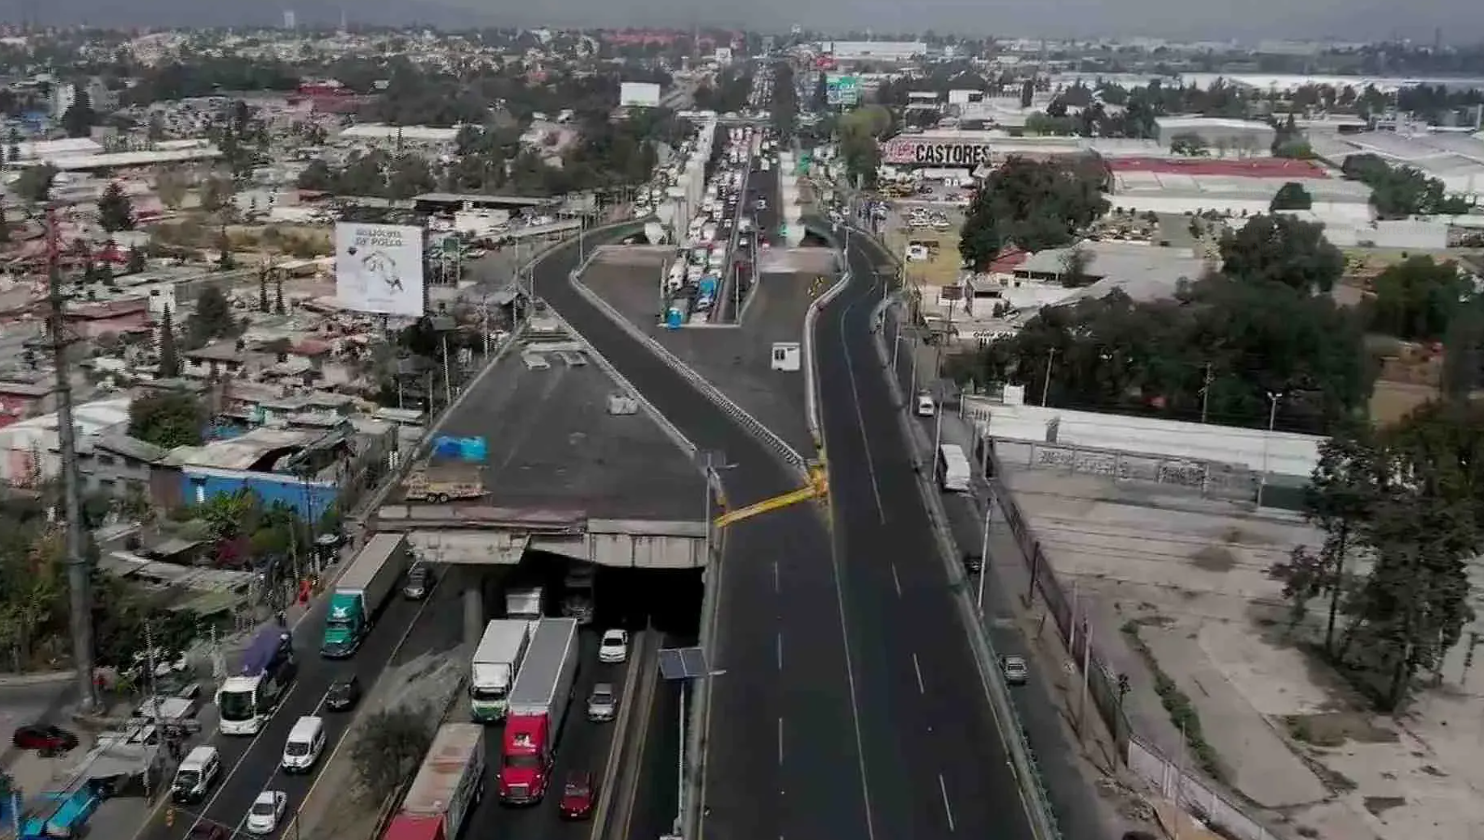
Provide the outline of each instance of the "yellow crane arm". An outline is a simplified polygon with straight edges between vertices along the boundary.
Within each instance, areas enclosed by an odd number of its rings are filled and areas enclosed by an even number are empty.
[[[801,502],[828,495],[827,473],[822,463],[812,460],[808,466],[810,483],[805,486],[725,513],[715,519],[713,523],[715,528],[721,529],[740,521],[765,513]]]

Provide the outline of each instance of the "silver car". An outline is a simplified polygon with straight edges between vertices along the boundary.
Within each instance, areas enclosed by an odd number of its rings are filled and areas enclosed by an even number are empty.
[[[613,685],[608,683],[598,683],[594,687],[588,699],[587,708],[587,719],[594,722],[607,722],[615,719],[618,701]]]
[[[1002,657],[1001,664],[1006,683],[1010,685],[1024,685],[1028,678],[1028,667],[1024,658],[1016,655],[1010,655]]]

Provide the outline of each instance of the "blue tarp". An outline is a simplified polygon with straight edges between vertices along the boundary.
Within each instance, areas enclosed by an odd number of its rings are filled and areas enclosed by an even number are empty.
[[[698,290],[700,295],[714,298],[716,294],[718,285],[718,278],[712,274],[701,278],[698,284]]]
[[[487,444],[485,439],[481,437],[472,437],[462,438],[450,436],[439,436],[434,438],[432,446],[434,456],[440,458],[450,458],[472,462],[484,462],[487,457]]]

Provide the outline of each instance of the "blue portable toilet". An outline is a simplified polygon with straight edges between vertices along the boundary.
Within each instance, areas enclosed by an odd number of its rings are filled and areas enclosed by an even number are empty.
[[[679,329],[683,323],[684,316],[678,307],[671,307],[667,310],[665,324],[668,329]]]

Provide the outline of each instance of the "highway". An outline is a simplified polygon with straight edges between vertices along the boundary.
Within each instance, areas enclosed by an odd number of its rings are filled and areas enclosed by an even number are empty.
[[[296,629],[294,642],[300,665],[299,675],[278,710],[256,737],[215,735],[210,741],[220,752],[225,770],[223,778],[200,804],[174,806],[174,825],[166,826],[167,807],[155,810],[136,836],[141,840],[180,840],[199,822],[214,823],[234,832],[241,829],[252,801],[265,789],[283,790],[288,795],[290,816],[302,805],[319,769],[327,762],[352,719],[350,713],[325,713],[322,704],[332,682],[354,673],[368,694],[400,643],[417,625],[416,646],[421,651],[444,641],[456,642],[461,629],[461,612],[458,606],[459,586],[450,585],[446,575],[427,600],[411,603],[395,593],[359,651],[350,660],[323,660],[317,652],[326,604],[322,600]],[[280,762],[286,737],[299,716],[321,714],[326,717],[327,745],[314,773],[289,777],[280,771]]]
[[[727,671],[714,679],[705,797],[712,813],[702,824],[705,836],[719,840],[827,836],[872,838],[840,602],[832,545],[816,508],[803,504],[735,525],[726,533],[717,639],[711,667]],[[535,271],[536,291],[700,449],[721,454],[723,479],[732,505],[739,506],[793,489],[799,481],[758,441],[722,416],[711,402],[571,288],[561,259],[553,259]]]
[[[1028,819],[955,605],[888,387],[870,336],[872,310],[882,295],[872,269],[883,257],[868,254],[865,237],[853,238],[848,256],[854,280],[826,309],[818,323],[816,343],[835,532],[844,561],[843,585],[854,659],[871,794],[875,836],[883,838],[1031,837]]]
[[[627,665],[604,665],[597,661],[597,631],[584,631],[580,638],[580,658],[571,705],[560,736],[553,785],[541,802],[530,806],[512,807],[500,804],[496,777],[502,756],[501,728],[488,728],[486,793],[470,815],[463,836],[469,838],[507,838],[511,840],[586,840],[591,831],[590,823],[562,821],[558,813],[561,790],[570,771],[590,770],[596,783],[602,784],[614,723],[590,723],[585,716],[587,698],[596,682],[609,682],[621,696]],[[620,704],[630,699],[619,696]]]

